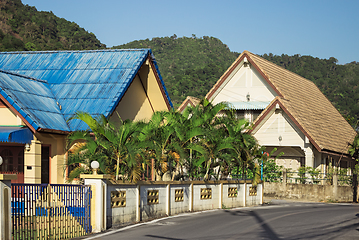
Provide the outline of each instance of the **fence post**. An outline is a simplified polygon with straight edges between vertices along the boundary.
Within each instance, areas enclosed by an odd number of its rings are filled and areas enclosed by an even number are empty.
[[[167,216],[170,216],[171,214],[171,199],[170,192],[171,184],[169,183],[167,183],[166,188],[166,193],[167,197],[166,195],[167,200],[166,207],[166,212]]]
[[[220,190],[219,191],[219,207],[221,210],[223,203],[223,182],[221,182],[219,186]]]
[[[338,194],[337,196],[338,190],[338,176],[336,172],[334,173],[333,174],[333,194],[334,200],[338,199]]]
[[[287,182],[287,171],[285,168],[283,171],[283,178],[282,185],[282,189],[284,193],[286,192]]]
[[[139,222],[141,221],[141,213],[142,215],[141,210],[141,186],[138,182],[137,184],[136,191],[136,221]]]
[[[244,181],[244,185],[243,183],[244,188],[244,192],[243,201],[244,202],[243,206],[246,207],[246,202],[247,188],[247,184],[245,179]]]
[[[1,211],[0,218],[0,239],[8,240],[12,239],[12,231],[11,210],[11,180],[13,180],[17,179],[17,176],[12,174],[0,174],[0,213]]]
[[[84,185],[91,185],[92,192],[91,207],[91,218],[92,232],[95,233],[100,232],[106,230],[107,208],[107,186],[106,179],[108,179],[111,177],[109,175],[87,174],[81,174],[80,177],[84,179]]]
[[[193,211],[194,199],[194,195],[193,190],[194,192],[193,180],[190,185],[190,189],[189,200],[190,198],[189,203],[189,211],[193,212],[191,211]]]
[[[264,181],[262,181],[261,184],[261,197],[260,204],[263,205],[264,201]]]

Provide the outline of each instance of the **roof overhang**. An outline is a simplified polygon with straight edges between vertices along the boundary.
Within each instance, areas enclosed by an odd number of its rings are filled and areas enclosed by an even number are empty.
[[[0,128],[0,142],[15,143],[26,144],[26,143],[30,144],[33,139],[33,134],[28,127],[11,127],[3,126],[1,127]]]
[[[268,101],[250,101],[246,102],[230,102],[229,105],[233,108],[237,110],[263,110],[271,103]]]
[[[334,156],[347,159],[352,160],[354,160],[349,154],[339,153],[324,149],[321,152],[321,153],[326,154],[332,156]]]
[[[161,91],[162,95],[165,100],[168,110],[171,110],[173,107],[173,105],[171,101],[168,93],[161,75],[160,74],[158,66],[156,62],[153,58],[152,55],[152,51],[150,50],[147,58],[152,69],[154,73],[156,79]]]
[[[9,102],[5,97],[0,94],[0,98],[7,107],[11,109],[11,111],[17,115],[26,125],[28,127],[33,131],[31,132],[36,132],[36,130],[27,120],[24,116],[17,111],[13,105],[9,103]]]

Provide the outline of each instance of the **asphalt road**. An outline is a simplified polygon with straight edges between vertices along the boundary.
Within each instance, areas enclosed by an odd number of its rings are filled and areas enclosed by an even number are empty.
[[[172,240],[185,239],[192,240],[197,239],[201,240],[218,239],[288,239],[292,240],[303,239],[359,239],[359,205],[351,204],[292,203],[280,202],[271,205],[247,208],[241,208],[226,210],[221,209],[212,211],[197,213],[192,213],[156,220],[150,222],[134,225],[120,229],[112,229],[106,233],[87,237],[87,239],[99,239],[103,240],[116,239],[149,239],[153,240],[158,239]]]

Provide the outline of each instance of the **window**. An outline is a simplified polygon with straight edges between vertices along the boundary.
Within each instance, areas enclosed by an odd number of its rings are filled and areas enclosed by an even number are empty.
[[[17,171],[20,172],[24,172],[24,150],[22,150],[18,152],[17,165]]]
[[[13,155],[10,149],[5,149],[1,151],[0,155],[3,159],[3,163],[0,167],[0,171],[4,172],[8,172],[13,171]]]

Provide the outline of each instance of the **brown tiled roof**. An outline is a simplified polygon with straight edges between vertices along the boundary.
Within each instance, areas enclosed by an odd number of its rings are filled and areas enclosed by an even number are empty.
[[[246,57],[252,66],[256,68],[268,83],[272,86],[279,96],[264,111],[264,115],[276,100],[284,107],[293,120],[319,151],[325,150],[340,153],[347,153],[348,147],[348,143],[352,143],[356,133],[352,127],[347,122],[332,104],[324,95],[314,83],[296,74],[247,51],[244,51],[221,78],[206,96],[209,99],[225,80],[226,76],[228,77],[231,71]]]
[[[199,104],[201,100],[198,98],[190,96],[187,96],[187,97],[179,107],[178,110],[180,112],[184,111],[184,109],[189,105],[187,104],[191,104],[193,107]]]

